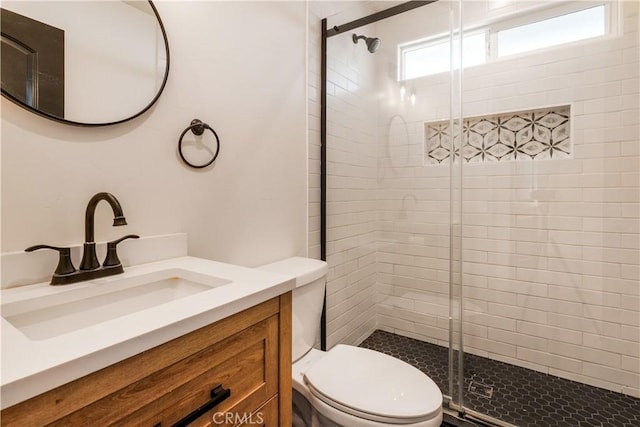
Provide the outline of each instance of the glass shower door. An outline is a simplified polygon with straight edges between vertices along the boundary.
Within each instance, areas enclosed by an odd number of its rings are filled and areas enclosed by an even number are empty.
[[[459,202],[452,212],[451,197],[460,199],[460,180],[456,181],[457,190],[452,190],[452,166],[448,160],[451,142],[444,141],[440,147],[429,147],[424,143],[428,123],[453,122],[452,128],[459,128],[459,120],[450,120],[460,111],[459,92],[460,72],[451,56],[451,46],[457,47],[451,25],[460,25],[459,1],[438,1],[363,25],[359,19],[380,12],[383,2],[363,2],[328,20],[326,93],[327,257],[331,269],[327,286],[327,343],[329,348],[337,343],[360,343],[363,338],[381,345],[372,348],[387,352],[420,368],[435,381],[445,396],[460,395],[455,379],[449,377],[450,363],[458,367],[459,348],[452,349],[453,361],[449,357],[449,345],[453,336],[459,341],[460,316],[451,312],[461,308],[450,303],[452,292],[459,298],[460,276],[460,220],[453,228],[451,217],[460,214]],[[440,57],[436,62],[423,60],[425,50]],[[379,49],[370,49],[365,38],[380,40]],[[430,73],[425,77],[412,73],[426,70]],[[355,28],[349,26],[355,21],[361,24]],[[455,174],[462,172],[458,164]]]
[[[330,269],[327,286],[327,345],[368,343],[420,368],[439,385],[451,409],[506,425],[630,425],[629,420],[640,422],[640,288],[640,213],[638,117],[638,2],[440,1],[362,24],[361,18],[377,15],[389,2],[360,2],[327,24],[326,127],[326,251]],[[539,26],[561,26],[562,32]]]
[[[464,380],[459,383],[464,395],[453,397],[466,411],[517,425],[633,426],[640,422],[640,257],[639,121],[638,2],[475,2],[463,1],[464,30],[462,46],[474,44],[470,37],[485,37],[483,62],[464,67],[462,89],[464,142],[460,153],[462,174],[452,171],[452,183],[461,178],[462,222],[462,286],[457,288],[457,276],[452,274],[452,323],[461,308],[464,334]],[[453,351],[458,350],[453,329]]]

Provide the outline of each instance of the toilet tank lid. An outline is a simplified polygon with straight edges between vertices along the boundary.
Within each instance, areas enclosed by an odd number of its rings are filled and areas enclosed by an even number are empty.
[[[259,267],[259,268],[289,276],[294,276],[296,279],[296,287],[303,286],[323,277],[326,276],[328,270],[328,266],[326,262],[320,260],[302,257],[292,257],[270,264]]]

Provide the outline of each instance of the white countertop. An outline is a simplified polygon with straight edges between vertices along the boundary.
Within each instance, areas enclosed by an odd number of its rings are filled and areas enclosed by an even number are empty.
[[[91,326],[47,339],[31,340],[2,317],[0,326],[2,350],[1,370],[0,407],[5,408],[120,361],[258,304],[293,289],[295,285],[295,279],[281,274],[190,257],[182,257],[124,268],[124,274],[70,285],[54,286],[44,283],[13,288],[1,291],[3,304],[49,295],[80,287],[94,286],[98,284],[108,285],[110,280],[139,276],[166,269],[182,269],[226,279],[233,283],[179,299]]]

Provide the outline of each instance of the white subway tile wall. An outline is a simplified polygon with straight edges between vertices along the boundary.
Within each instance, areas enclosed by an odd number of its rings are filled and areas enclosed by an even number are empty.
[[[376,141],[377,123],[377,112],[373,71],[375,67],[371,54],[362,46],[353,44],[351,33],[329,38],[327,105],[327,170],[327,259],[330,268],[327,280],[327,345],[332,346],[338,343],[359,343],[374,330],[376,322],[375,289],[377,273],[376,264],[377,241],[376,237],[377,153]],[[361,31],[368,31],[366,26]]]
[[[320,99],[321,79],[321,21],[329,11],[324,9],[322,3],[313,2],[309,3],[308,51],[307,64],[308,80],[308,178],[308,257],[321,259],[321,222],[320,218],[321,204],[321,107]]]
[[[625,1],[621,3],[623,19],[621,36],[489,63],[464,70],[464,116],[482,116],[542,108],[551,105],[571,105],[571,159],[463,164],[463,294],[465,351],[623,393],[640,397],[640,123],[638,1]],[[351,49],[350,40],[331,37],[328,101],[328,259],[330,266],[328,289],[328,344],[357,343],[375,327],[448,347],[449,335],[449,210],[450,184],[448,164],[424,165],[424,123],[446,119],[449,111],[449,76],[435,75],[412,81],[416,96],[415,107],[400,98],[392,65],[382,62],[383,50],[373,55]],[[314,213],[318,198],[310,197],[310,254],[319,243]],[[375,35],[392,44],[392,30],[377,22]],[[320,166],[314,158],[310,162],[310,195],[318,195],[313,183]],[[313,123],[316,101],[310,99]],[[320,83],[313,76],[310,92]]]
[[[327,42],[331,45],[327,73],[327,127],[328,131],[327,168],[327,259],[329,266],[327,281],[327,345],[331,347],[338,343],[359,343],[376,329],[376,219],[376,188],[377,158],[376,135],[377,112],[373,77],[374,63],[366,48],[353,44],[350,33],[332,38]],[[310,123],[309,144],[309,256],[320,258],[320,60],[320,19],[346,11],[342,16],[346,21],[372,13],[371,5],[364,2],[351,5],[347,8],[341,2],[310,2],[309,72],[309,119]]]

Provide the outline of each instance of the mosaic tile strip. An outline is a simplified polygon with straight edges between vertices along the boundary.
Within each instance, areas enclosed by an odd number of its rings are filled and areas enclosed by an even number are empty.
[[[523,160],[566,159],[571,157],[570,122],[570,105],[487,116],[465,118],[463,122],[463,142],[461,151],[458,135],[452,136],[449,120],[425,123],[424,146],[425,164],[433,164],[448,163],[453,150],[457,159],[461,155],[466,163],[485,162],[497,162]],[[458,128],[454,122],[454,129]]]

